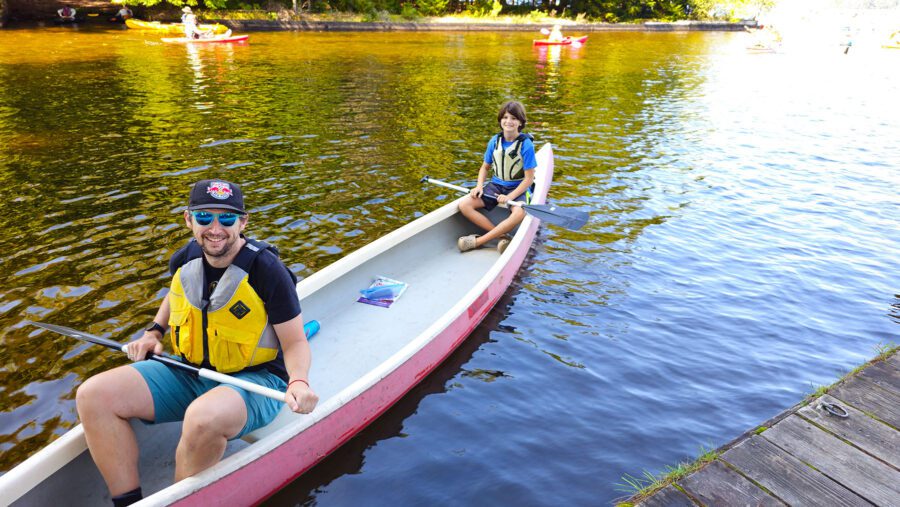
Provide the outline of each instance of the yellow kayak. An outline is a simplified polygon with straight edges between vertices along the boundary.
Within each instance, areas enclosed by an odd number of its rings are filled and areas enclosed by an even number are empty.
[[[184,31],[183,24],[179,23],[174,23],[164,24],[157,21],[145,21],[134,19],[128,19],[124,21],[128,28],[137,30],[156,31],[163,35],[183,35]],[[211,30],[216,34],[221,34],[228,30],[226,26],[217,23],[215,24],[201,24],[197,27],[203,31]]]

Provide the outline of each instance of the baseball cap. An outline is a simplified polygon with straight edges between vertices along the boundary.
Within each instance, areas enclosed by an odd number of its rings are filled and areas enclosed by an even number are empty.
[[[246,214],[244,207],[242,192],[239,185],[224,180],[210,179],[197,181],[191,190],[188,209],[189,211],[208,209],[223,209],[232,210],[242,214]]]

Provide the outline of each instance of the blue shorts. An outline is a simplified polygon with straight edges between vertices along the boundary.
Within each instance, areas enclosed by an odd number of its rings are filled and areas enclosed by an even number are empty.
[[[499,195],[506,195],[514,190],[518,186],[506,187],[491,181],[484,185],[483,190],[484,194],[496,196]],[[530,203],[533,188],[532,186],[514,200],[523,202],[527,204]],[[490,211],[497,206],[497,201],[494,199],[482,196],[482,200],[485,205],[484,207],[486,211]]]
[[[174,369],[156,361],[146,360],[131,364],[143,377],[149,388],[154,401],[155,420],[151,422],[143,421],[149,424],[163,423],[183,420],[187,408],[195,399],[214,388],[223,385],[233,389],[241,395],[244,400],[248,416],[246,424],[238,434],[229,440],[233,440],[270,423],[279,412],[284,403],[250,392],[238,387],[198,377],[186,371]],[[232,373],[230,375],[281,391],[286,390],[286,383],[276,375],[265,370]]]

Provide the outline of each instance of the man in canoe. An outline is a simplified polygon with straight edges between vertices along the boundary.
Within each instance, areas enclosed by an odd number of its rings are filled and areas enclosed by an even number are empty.
[[[173,255],[168,265],[173,276],[169,291],[152,322],[140,338],[125,347],[133,363],[98,374],[84,382],[77,391],[77,407],[91,455],[103,477],[116,506],[128,505],[142,499],[138,469],[138,447],[128,419],[137,418],[149,424],[183,420],[182,433],[175,455],[175,481],[194,475],[219,462],[228,442],[271,422],[284,404],[233,386],[197,377],[155,361],[144,361],[148,353],[163,354],[162,340],[169,328],[174,353],[187,362],[287,393],[284,400],[295,413],[310,413],[319,399],[309,386],[308,375],[311,358],[296,288],[296,279],[269,245],[241,235],[248,222],[240,186],[224,180],[201,180],[192,187],[188,208],[182,216],[194,238]]]
[[[525,217],[524,208],[517,206],[509,206],[510,216],[495,226],[479,209],[483,208],[489,211],[499,204],[505,204],[512,199],[529,203],[534,181],[534,170],[537,166],[532,136],[522,132],[526,123],[525,107],[517,101],[509,101],[502,106],[498,114],[498,123],[502,131],[490,139],[479,170],[477,185],[469,192],[470,199],[461,200],[459,207],[461,213],[472,222],[486,232],[484,235],[469,235],[458,238],[458,249],[463,252],[478,248],[491,240],[498,239],[497,249],[502,254],[511,240],[505,235],[512,231]],[[490,173],[491,181],[485,186],[485,181]]]

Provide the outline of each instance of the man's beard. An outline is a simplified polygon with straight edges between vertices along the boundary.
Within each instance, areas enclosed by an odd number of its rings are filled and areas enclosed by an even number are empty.
[[[225,243],[223,247],[219,252],[215,252],[211,251],[207,248],[207,242],[209,241],[206,237],[202,237],[203,241],[200,243],[201,249],[206,256],[210,258],[219,258],[227,256],[230,253],[238,239],[238,237],[234,237],[230,239],[226,238]]]

